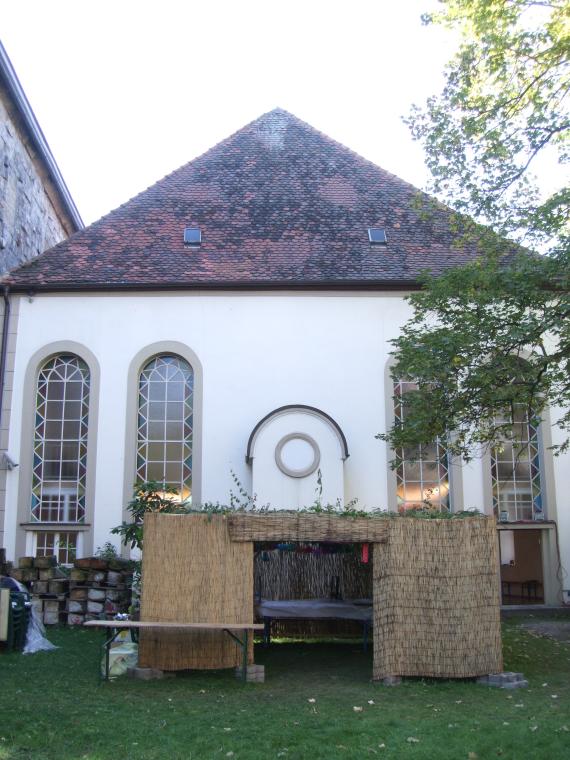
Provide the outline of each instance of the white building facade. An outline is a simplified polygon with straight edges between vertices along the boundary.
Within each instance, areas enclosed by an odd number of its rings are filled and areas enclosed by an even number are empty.
[[[426,500],[453,511],[475,509],[501,518],[504,596],[554,604],[563,600],[562,567],[570,567],[570,454],[554,458],[548,448],[557,432],[545,419],[539,431],[529,433],[531,451],[527,465],[505,476],[506,465],[488,453],[465,464],[447,459],[441,450],[421,464],[411,462],[395,471],[389,466],[394,454],[375,435],[387,430],[394,420],[394,385],[390,375],[391,343],[410,314],[403,278],[333,282],[307,275],[301,281],[241,279],[233,284],[216,273],[201,287],[198,278],[177,288],[166,271],[162,282],[87,281],[100,264],[95,257],[82,273],[49,282],[49,260],[13,279],[11,332],[17,344],[9,362],[10,428],[5,447],[8,465],[5,495],[4,544],[9,558],[59,551],[61,559],[90,554],[107,541],[120,542],[109,531],[123,521],[135,482],[150,479],[166,482],[194,504],[227,503],[238,490],[235,480],[262,505],[283,508],[354,502],[362,509],[404,509]],[[200,247],[184,248],[180,254],[203,267],[220,265],[217,252],[206,260],[208,226],[187,212],[193,229],[203,232]],[[388,245],[379,251],[366,240],[365,255],[371,259],[392,256],[388,223]],[[74,253],[55,249],[52,258],[52,269]],[[297,123],[277,112],[277,132]],[[109,260],[104,241],[95,241],[101,260]],[[349,192],[343,192],[344,206],[335,197],[335,208],[349,209]],[[230,252],[223,255],[241,267],[245,259]],[[121,218],[111,225],[121,230]],[[332,185],[323,184],[330,198]]]

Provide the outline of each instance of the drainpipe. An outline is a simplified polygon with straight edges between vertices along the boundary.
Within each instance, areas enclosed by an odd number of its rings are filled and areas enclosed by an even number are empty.
[[[3,318],[2,332],[0,354],[0,423],[1,425],[2,411],[2,404],[3,400],[5,376],[8,339],[8,332],[11,306],[9,296],[9,285],[5,284],[3,288],[4,311]]]

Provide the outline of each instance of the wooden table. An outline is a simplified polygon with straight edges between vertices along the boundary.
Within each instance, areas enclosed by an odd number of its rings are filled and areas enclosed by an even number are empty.
[[[122,630],[131,630],[137,632],[141,629],[169,630],[173,629],[184,630],[199,630],[222,631],[228,634],[243,650],[242,680],[246,682],[249,638],[249,631],[264,630],[264,624],[244,623],[185,623],[149,621],[90,620],[84,623],[85,627],[108,629],[111,633],[104,643],[105,655],[105,680],[109,680],[109,659],[111,644]],[[240,639],[236,633],[242,632],[244,639]]]

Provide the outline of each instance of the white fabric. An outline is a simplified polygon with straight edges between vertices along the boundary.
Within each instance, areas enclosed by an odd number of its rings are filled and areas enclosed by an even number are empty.
[[[40,651],[50,651],[59,648],[49,642],[45,635],[46,631],[44,626],[35,607],[32,607],[31,614],[27,630],[25,646],[23,650],[23,654],[28,654]]]
[[[372,622],[373,609],[371,600],[346,600],[311,599],[307,600],[262,600],[256,607],[258,616],[273,618],[322,619],[348,619],[366,622]]]

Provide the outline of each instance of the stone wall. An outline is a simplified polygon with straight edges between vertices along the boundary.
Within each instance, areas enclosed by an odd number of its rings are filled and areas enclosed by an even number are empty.
[[[33,148],[5,90],[0,87],[0,275],[30,259],[69,236],[73,230],[59,204],[56,191],[40,158]]]
[[[126,613],[131,603],[131,593],[133,578],[133,569],[129,562],[118,558],[105,559],[98,557],[75,559],[73,567],[58,565],[57,557],[53,555],[37,557],[23,557],[19,559],[19,568],[9,568],[9,575],[24,585],[30,593],[32,602],[44,624],[55,625],[67,622],[68,625],[82,625],[87,620],[103,620],[112,619],[118,613]]]
[[[0,546],[4,546],[4,531],[6,500],[6,482],[10,474],[3,459],[5,454],[9,454],[17,462],[18,454],[13,451],[9,452],[9,432],[13,387],[14,368],[20,298],[11,296],[11,305],[4,382],[4,389],[0,419]],[[5,305],[4,299],[0,297],[0,331],[3,320]]]

